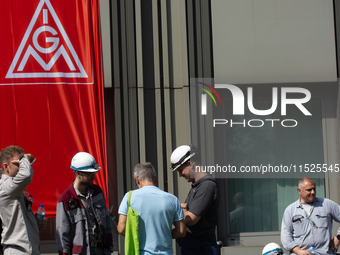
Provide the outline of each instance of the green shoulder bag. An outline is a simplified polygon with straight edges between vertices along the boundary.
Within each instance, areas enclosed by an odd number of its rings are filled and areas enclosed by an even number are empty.
[[[126,224],[125,233],[125,255],[138,255],[140,254],[139,247],[139,214],[131,207],[130,202],[132,193],[132,189],[129,193],[128,200],[128,211]]]

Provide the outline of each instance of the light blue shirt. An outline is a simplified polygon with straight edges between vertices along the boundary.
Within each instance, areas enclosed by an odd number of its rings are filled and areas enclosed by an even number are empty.
[[[148,185],[132,192],[131,201],[131,206],[139,215],[139,231],[140,253],[141,255],[152,254],[162,254],[171,255],[173,254],[172,245],[172,238],[171,234],[172,230],[172,224],[177,221],[184,219],[183,211],[177,198],[172,194],[162,191],[157,187]],[[127,201],[128,199],[128,193],[126,193],[120,205],[118,213],[123,215],[127,215],[128,209]]]
[[[288,206],[285,211],[283,217],[281,231],[281,241],[285,249],[289,251],[297,246],[304,250],[308,250],[311,245],[314,244],[316,249],[316,255],[334,254],[329,249],[329,244],[332,238],[332,221],[334,220],[340,223],[340,206],[331,200],[324,198],[318,198],[316,197],[308,214],[299,200]],[[294,252],[289,254],[295,254]]]

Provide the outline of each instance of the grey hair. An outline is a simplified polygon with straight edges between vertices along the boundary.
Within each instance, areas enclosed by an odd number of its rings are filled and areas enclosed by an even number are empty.
[[[310,182],[310,183],[315,185],[315,181],[311,178],[307,177],[302,177],[299,181],[298,187],[301,189],[305,188],[304,187],[304,182]]]
[[[144,162],[146,163],[141,163],[136,165],[134,169],[134,178],[139,177],[139,178],[142,182],[146,180],[154,183],[156,179],[157,174],[154,167],[153,166],[150,162]]]

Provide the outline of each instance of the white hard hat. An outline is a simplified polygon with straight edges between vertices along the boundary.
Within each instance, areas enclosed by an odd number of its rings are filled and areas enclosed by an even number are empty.
[[[176,148],[171,155],[170,160],[171,163],[170,168],[173,172],[174,171],[180,166],[197,153],[195,152],[197,151],[193,150],[192,146],[184,145],[183,145]]]
[[[78,152],[72,159],[71,164],[71,168],[75,171],[92,172],[96,172],[101,169],[96,162],[93,156],[90,154],[86,152]]]
[[[272,243],[267,244],[263,249],[262,254],[263,255],[282,255],[283,253],[283,251],[281,247],[277,244],[272,242]]]

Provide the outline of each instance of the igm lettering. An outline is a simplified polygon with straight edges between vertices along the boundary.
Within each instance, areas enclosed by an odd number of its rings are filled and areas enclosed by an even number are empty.
[[[281,87],[281,115],[286,116],[287,105],[291,104],[296,106],[303,114],[307,116],[313,115],[305,108],[303,104],[307,103],[311,98],[311,94],[309,90],[303,88],[291,87]],[[266,123],[270,124],[273,128],[275,123],[280,123],[284,127],[294,127],[298,124],[296,120],[292,119],[286,119],[282,120],[278,119],[264,119],[266,120],[257,119],[245,120],[236,122],[236,121],[224,119],[213,119],[213,128],[217,125],[221,125],[230,124],[230,128],[236,125],[241,125],[244,127],[248,126],[251,127],[262,127]],[[227,89],[231,92],[233,100],[233,115],[244,115],[245,97],[241,89],[234,85],[226,84],[215,84],[215,88],[222,89]],[[278,104],[278,88],[274,87],[272,90],[272,104],[270,108],[265,110],[261,110],[255,109],[253,102],[253,88],[249,87],[247,89],[247,105],[250,112],[256,115],[260,116],[264,116],[269,115],[275,112],[277,108]],[[301,94],[304,96],[301,98],[288,98],[289,93]]]

